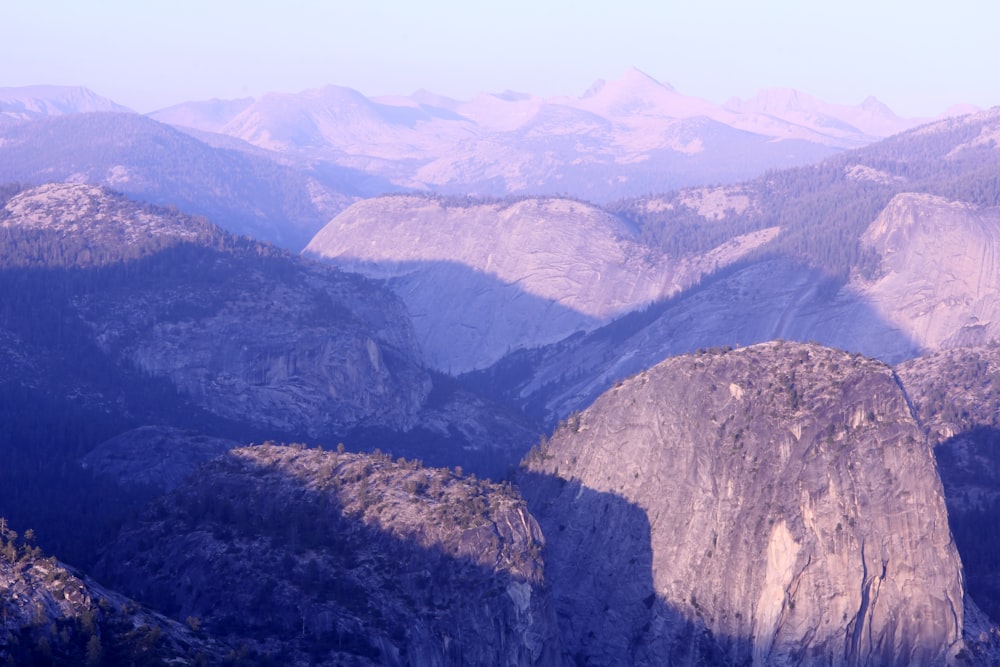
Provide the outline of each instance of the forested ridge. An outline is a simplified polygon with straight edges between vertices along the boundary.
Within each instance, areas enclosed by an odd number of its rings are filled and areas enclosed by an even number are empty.
[[[1000,153],[990,138],[977,142],[997,122],[993,114],[984,114],[971,118],[944,121],[927,128],[914,130],[859,149],[846,152],[815,165],[773,171],[730,189],[749,198],[751,203],[743,212],[731,209],[718,219],[708,219],[683,201],[684,190],[609,203],[608,210],[637,225],[643,240],[675,257],[704,251],[740,234],[775,226],[783,231],[773,242],[751,253],[750,261],[777,256],[789,257],[819,268],[842,282],[854,271],[871,278],[877,266],[877,257],[859,242],[860,235],[895,195],[904,192],[926,193],[983,206],[1000,206]],[[650,202],[666,202],[673,206],[650,206]]]

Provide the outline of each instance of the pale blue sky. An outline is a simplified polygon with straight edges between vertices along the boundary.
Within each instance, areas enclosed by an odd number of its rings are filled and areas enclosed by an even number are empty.
[[[285,0],[281,3],[252,0],[89,0],[3,0],[0,28],[0,86],[43,84],[82,85],[139,111],[149,111],[186,100],[256,96],[269,91],[293,92],[330,83],[353,87],[368,95],[408,94],[419,88],[465,100],[480,91],[518,90],[546,96],[582,93],[597,78],[614,79],[632,65],[686,93],[720,103],[733,96],[748,97],[763,87],[793,87],[832,102],[856,104],[873,94],[903,116],[932,116],[959,102],[987,107],[999,104],[1000,4],[982,0],[912,1],[694,0],[629,1],[507,0],[500,2],[441,0]]]

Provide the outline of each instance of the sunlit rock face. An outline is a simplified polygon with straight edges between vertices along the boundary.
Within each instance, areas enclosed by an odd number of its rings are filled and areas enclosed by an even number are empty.
[[[879,362],[814,345],[769,343],[729,352],[674,357],[619,384],[580,415],[572,416],[545,447],[530,454],[522,485],[548,539],[550,574],[568,650],[600,664],[720,661],[732,664],[939,664],[961,649],[964,618],[962,568],[950,535],[941,484],[931,452],[890,369]]]
[[[1000,248],[1000,211],[922,194],[900,194],[895,197],[863,234],[862,242],[875,249],[882,257],[879,278],[870,282],[860,282],[855,285],[861,295],[883,319],[901,329],[922,349],[931,350],[988,342],[1000,333],[1000,265],[996,257]]]
[[[514,349],[553,343],[576,332],[591,330],[621,315],[683,290],[711,271],[727,265],[771,239],[779,232],[776,228],[745,235],[702,253],[674,259],[643,245],[634,226],[592,205],[554,197],[502,202],[432,198],[420,196],[391,196],[358,202],[331,221],[305,248],[305,255],[329,259],[341,268],[385,281],[404,300],[429,363],[442,371],[457,373],[487,366]]]

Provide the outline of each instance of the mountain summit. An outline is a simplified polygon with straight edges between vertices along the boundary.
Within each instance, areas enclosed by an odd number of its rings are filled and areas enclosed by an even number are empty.
[[[23,87],[0,87],[0,124],[50,116],[101,111],[127,112],[131,110],[97,94],[85,87],[38,85]]]

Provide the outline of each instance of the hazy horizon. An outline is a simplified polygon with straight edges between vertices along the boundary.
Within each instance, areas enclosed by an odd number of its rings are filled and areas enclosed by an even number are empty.
[[[79,85],[143,113],[194,100],[257,97],[268,92],[293,93],[330,84],[353,88],[368,96],[407,95],[421,89],[464,101],[481,92],[519,91],[546,97],[581,95],[596,79],[614,80],[632,66],[686,94],[721,104],[731,97],[747,98],[767,88],[794,88],[831,103],[856,105],[873,95],[903,117],[936,116],[957,103],[987,108],[1000,102],[994,87],[981,73],[1000,63],[1000,45],[990,34],[1000,11],[969,0],[950,2],[947,11],[911,3],[865,3],[853,0],[826,7],[777,0],[756,5],[718,0],[685,7],[670,3],[624,2],[609,10],[605,3],[556,1],[539,4],[518,0],[485,6],[441,0],[419,5],[392,0],[347,4],[304,1],[279,9],[269,3],[222,0],[209,4],[157,1],[140,5],[112,0],[95,5],[56,0],[11,5],[0,33],[0,86]]]

